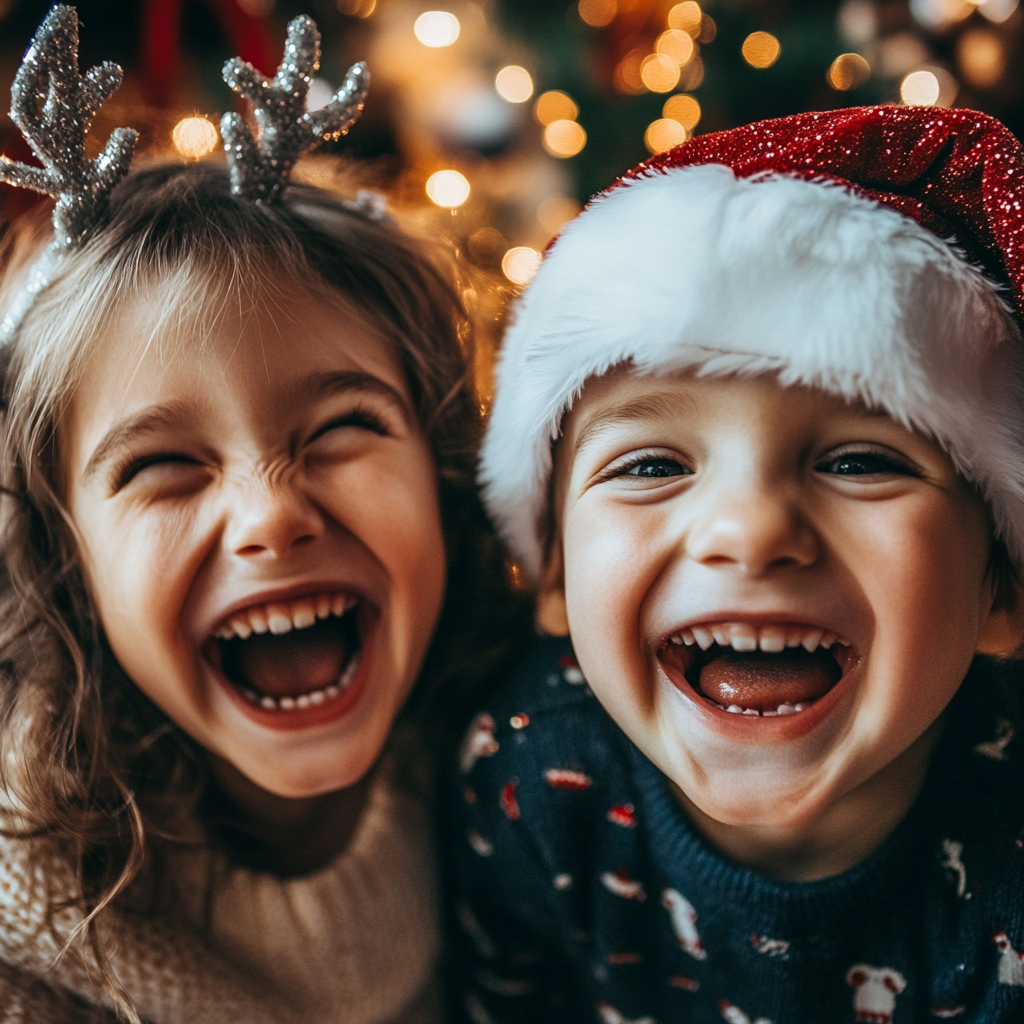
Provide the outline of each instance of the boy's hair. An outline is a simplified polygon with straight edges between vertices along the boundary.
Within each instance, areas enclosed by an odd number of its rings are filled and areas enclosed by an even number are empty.
[[[439,739],[454,735],[471,692],[510,653],[523,618],[521,601],[511,596],[502,555],[475,493],[474,471],[481,426],[480,406],[473,388],[473,336],[451,265],[393,223],[321,189],[292,185],[279,205],[259,204],[232,195],[226,169],[200,164],[151,167],[129,175],[113,193],[108,224],[64,263],[59,277],[36,299],[3,357],[3,513],[0,524],[0,779],[16,819],[8,814],[7,834],[44,837],[59,845],[80,886],[85,938],[102,971],[104,988],[131,1020],[135,1015],[105,962],[93,918],[139,874],[155,838],[172,829],[175,814],[198,800],[207,782],[198,748],[123,675],[103,639],[101,625],[87,593],[62,489],[62,423],[93,342],[135,297],[158,296],[148,342],[174,348],[205,337],[230,302],[270,303],[276,316],[288,318],[289,287],[313,289],[358,315],[390,343],[405,371],[418,417],[436,462],[449,572],[447,599],[412,702]],[[27,249],[41,237],[30,227],[7,235],[8,291],[16,285],[15,264],[27,265]]]

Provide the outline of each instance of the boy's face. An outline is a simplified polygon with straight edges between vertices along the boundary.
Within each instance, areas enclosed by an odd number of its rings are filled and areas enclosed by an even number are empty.
[[[889,419],[815,390],[781,387],[770,379],[639,377],[618,372],[591,382],[567,419],[555,455],[557,537],[539,604],[542,624],[568,626],[584,673],[594,693],[635,744],[706,814],[727,825],[783,827],[810,824],[846,794],[880,773],[929,730],[957,689],[992,620],[993,593],[986,574],[992,537],[986,508],[938,447]]]
[[[441,608],[446,571],[434,460],[415,413],[404,372],[390,346],[363,322],[295,286],[295,313],[254,308],[248,316],[227,316],[204,342],[151,341],[143,310],[130,311],[91,356],[64,425],[66,500],[79,537],[88,583],[111,648],[128,675],[181,729],[263,789],[284,797],[306,797],[347,787],[361,778],[375,761],[419,671]]]

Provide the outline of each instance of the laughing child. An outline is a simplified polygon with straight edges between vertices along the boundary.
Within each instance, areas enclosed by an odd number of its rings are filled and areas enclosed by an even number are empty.
[[[1024,356],[1019,317],[1024,287],[1024,151],[1000,124],[975,112],[885,107],[796,116],[697,139],[629,173],[569,225],[543,264],[506,339],[482,467],[487,504],[525,573],[535,581],[541,638],[508,686],[482,708],[464,743],[456,805],[460,919],[466,934],[465,1005],[473,1021],[813,1023],[1024,1020],[1024,756],[1016,730],[1024,615]]]
[[[57,195],[56,230],[38,261],[31,231],[16,232],[2,282],[3,518],[0,591],[0,1022],[41,1024],[143,1019],[152,1024],[432,1024],[442,1018],[436,968],[441,940],[430,808],[432,740],[445,726],[437,710],[487,665],[488,651],[471,637],[503,572],[473,490],[478,407],[469,384],[467,322],[449,274],[375,204],[286,181],[300,149],[348,126],[361,106],[366,72],[357,66],[335,101],[311,116],[304,105],[320,37],[307,17],[290,24],[286,60],[271,82],[235,61],[227,77],[264,103],[258,141],[229,115],[231,169],[215,163],[127,170],[132,134],[121,130],[94,163],[84,157],[82,127],[120,76],[109,64],[77,76],[77,18],[58,6],[37,34],[14,88],[14,114],[46,168],[0,162],[0,177]]]

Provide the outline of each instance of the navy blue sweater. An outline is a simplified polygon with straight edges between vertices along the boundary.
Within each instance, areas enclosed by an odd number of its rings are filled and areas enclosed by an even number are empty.
[[[456,910],[462,935],[458,985],[469,1019],[477,1023],[598,1021],[602,1024],[837,1024],[855,1021],[902,1024],[919,1021],[1024,1022],[1024,916],[1024,776],[1021,746],[998,698],[999,690],[983,666],[974,668],[954,701],[924,789],[905,819],[877,851],[847,873],[815,883],[782,883],[733,865],[708,847],[690,825],[657,769],[631,744],[592,696],[565,640],[538,639],[514,678],[477,715],[462,748],[450,819]]]

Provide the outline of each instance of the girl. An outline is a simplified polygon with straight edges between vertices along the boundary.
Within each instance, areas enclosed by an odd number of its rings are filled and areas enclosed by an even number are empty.
[[[372,204],[353,204],[315,188],[290,185],[275,204],[235,194],[225,168],[161,166],[131,173],[112,191],[104,221],[82,244],[65,251],[4,347],[4,521],[0,591],[4,827],[0,859],[0,1022],[102,1019],[197,1022],[431,1021],[440,1017],[434,974],[439,945],[431,832],[426,803],[431,761],[424,736],[441,737],[464,689],[501,654],[480,638],[503,594],[500,560],[473,495],[473,463],[480,418],[467,373],[471,350],[467,320],[448,276]],[[8,282],[21,280],[28,230],[8,238]]]

